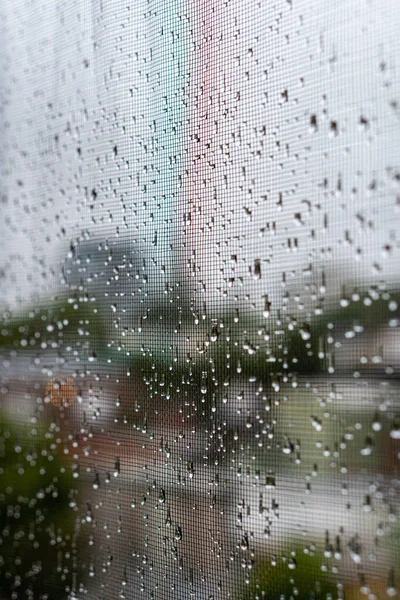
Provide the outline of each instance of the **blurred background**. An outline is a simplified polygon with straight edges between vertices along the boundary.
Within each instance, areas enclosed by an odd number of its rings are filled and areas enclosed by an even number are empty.
[[[398,227],[400,206],[398,33],[400,14],[396,1],[363,0],[311,3],[306,0],[160,2],[5,0],[0,5],[1,174],[0,263],[0,600],[37,599],[257,600],[399,598],[400,483],[399,312],[400,292]]]

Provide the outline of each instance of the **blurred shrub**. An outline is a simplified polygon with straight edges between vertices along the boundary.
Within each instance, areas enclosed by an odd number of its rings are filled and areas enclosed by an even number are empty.
[[[0,596],[3,600],[25,598],[45,600],[66,598],[71,584],[74,555],[74,511],[76,491],[72,486],[71,471],[62,459],[59,434],[54,424],[42,431],[31,425],[26,426],[8,421],[0,414]]]

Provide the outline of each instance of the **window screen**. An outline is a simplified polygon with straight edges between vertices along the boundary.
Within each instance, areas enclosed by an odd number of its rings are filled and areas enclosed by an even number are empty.
[[[138,600],[341,600],[397,598],[399,577],[400,438],[399,253],[400,168],[399,157],[399,6],[395,0],[310,1],[306,0],[5,0],[1,1],[0,298],[0,600]]]

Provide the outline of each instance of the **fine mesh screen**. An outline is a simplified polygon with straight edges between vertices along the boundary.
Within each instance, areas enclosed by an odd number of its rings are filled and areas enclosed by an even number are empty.
[[[2,0],[0,8],[1,171],[0,280],[0,600],[39,599],[253,600],[398,598],[400,529],[399,272],[400,149],[399,6],[395,0],[318,1],[300,0]]]

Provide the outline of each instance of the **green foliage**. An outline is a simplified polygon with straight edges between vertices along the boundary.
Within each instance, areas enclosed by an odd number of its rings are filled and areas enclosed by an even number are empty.
[[[217,370],[226,371],[227,355],[234,370],[240,359],[243,373],[267,380],[272,373],[286,372],[309,374],[323,371],[325,367],[324,360],[318,357],[319,344],[333,327],[335,333],[358,322],[364,327],[375,330],[386,325],[393,314],[389,309],[389,302],[400,303],[400,292],[371,294],[364,292],[357,301],[349,301],[335,309],[321,311],[317,314],[305,314],[303,323],[296,320],[287,315],[278,318],[272,314],[268,319],[260,318],[256,319],[247,313],[239,319],[232,314],[222,315],[217,321],[218,339],[216,343],[210,342],[210,318],[199,320],[193,335],[200,340],[189,361],[189,367],[195,376],[205,369],[212,354]],[[142,322],[143,330],[135,330],[133,322],[123,328],[121,324],[110,329],[104,327],[108,320],[106,307],[98,302],[90,302],[88,298],[68,298],[61,296],[46,306],[23,315],[4,314],[0,327],[0,347],[24,349],[34,348],[44,342],[51,347],[61,349],[67,345],[78,346],[81,352],[94,353],[100,361],[107,357],[117,362],[127,358],[145,371],[158,370],[163,371],[174,362],[175,357],[169,356],[166,348],[158,355],[143,352],[143,342],[163,325],[166,338],[170,339],[174,325],[166,319],[160,320],[165,311],[165,306],[154,307]],[[172,368],[178,380],[188,369],[181,355]],[[194,315],[186,313],[181,315],[180,327],[193,331]],[[246,338],[245,331],[253,332],[250,340]]]
[[[277,566],[272,566],[271,562],[260,563],[252,570],[249,583],[243,593],[237,596],[235,600],[335,600],[338,596],[338,591],[331,577],[320,568],[323,563],[322,555],[307,555],[300,549],[295,552],[295,556],[289,555],[284,562],[280,561]]]
[[[67,598],[66,588],[71,585],[71,567],[74,556],[74,512],[69,505],[73,503],[75,495],[69,470],[62,460],[55,429],[38,432],[34,427],[11,423],[0,414],[0,598],[60,599]]]

